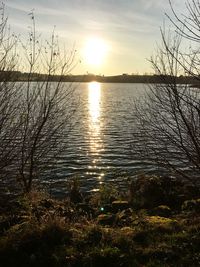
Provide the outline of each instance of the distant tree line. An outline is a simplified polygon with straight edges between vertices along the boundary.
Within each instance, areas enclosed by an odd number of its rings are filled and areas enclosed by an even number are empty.
[[[174,79],[173,75],[166,74],[142,75],[124,75],[104,76],[91,74],[83,75],[74,75],[70,74],[68,75],[63,75],[62,78],[62,82],[90,82],[94,81],[104,83],[169,83]],[[26,81],[31,78],[29,78],[29,73],[25,72],[26,73],[23,73],[19,71],[0,71],[0,81],[4,80],[21,81]],[[200,86],[200,82],[194,77],[191,75],[186,76],[180,75],[176,77],[177,83],[182,84],[191,84],[195,85]],[[44,81],[46,80],[48,75],[47,74],[37,73],[33,73],[31,77],[32,82],[33,81]],[[60,75],[53,75],[48,79],[51,79],[51,81],[58,81],[61,79]]]

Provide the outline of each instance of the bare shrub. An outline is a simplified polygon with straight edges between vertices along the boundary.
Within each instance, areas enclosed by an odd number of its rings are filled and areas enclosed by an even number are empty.
[[[159,83],[150,85],[144,97],[135,103],[135,123],[136,127],[134,135],[135,141],[133,147],[134,153],[140,158],[154,162],[159,166],[166,168],[172,173],[177,176],[184,177],[193,182],[199,178],[200,168],[200,91],[198,87],[199,81],[199,62],[200,15],[200,4],[199,0],[186,1],[186,14],[181,18],[175,12],[170,1],[171,7],[175,18],[170,18],[175,28],[175,33],[170,32],[166,34],[165,30],[161,30],[162,40],[162,44],[158,49],[155,57],[150,59],[156,74],[160,79]],[[186,78],[184,84],[178,84],[178,78],[179,74]],[[188,83],[189,79],[197,86],[193,87]],[[189,39],[190,45],[187,51],[186,46]]]
[[[70,84],[65,84],[63,81],[64,76],[70,73],[70,72],[76,64],[74,60],[75,54],[74,48],[70,53],[61,49],[57,38],[54,31],[48,40],[43,40],[36,30],[34,14],[30,12],[30,17],[32,22],[27,41],[19,40],[12,36],[6,34],[7,26],[7,20],[3,16],[0,28],[0,48],[4,49],[4,55],[0,59],[3,78],[1,83],[0,110],[2,110],[0,125],[3,134],[0,141],[3,145],[1,155],[0,162],[7,162],[10,173],[14,173],[20,183],[23,190],[27,192],[31,190],[33,180],[36,179],[56,162],[56,156],[66,149],[68,135],[74,123],[78,102],[74,94],[74,87]],[[25,73],[19,73],[15,79],[7,75],[7,73],[12,75],[15,68],[23,71]],[[17,51],[19,55],[18,65],[15,65]],[[5,160],[6,156],[11,161]],[[15,80],[21,81],[16,83]],[[2,116],[5,112],[6,116]]]
[[[15,79],[17,75],[17,66],[18,60],[17,47],[18,39],[15,35],[11,33],[7,23],[7,18],[4,12],[4,5],[2,4],[0,8],[1,15],[0,22],[0,168],[1,176],[3,176],[3,170],[8,166],[9,166],[17,154],[17,149],[15,143],[10,140],[16,140],[19,133],[19,129],[20,121],[18,114],[19,103],[18,98],[18,87],[15,82]]]

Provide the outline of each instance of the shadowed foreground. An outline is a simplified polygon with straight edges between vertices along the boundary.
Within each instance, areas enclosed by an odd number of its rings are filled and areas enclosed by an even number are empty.
[[[2,216],[0,218],[1,233],[0,248],[0,258],[1,266],[84,266],[188,266],[200,266],[200,198],[199,191],[194,186],[174,180],[157,177],[140,177],[129,185],[129,194],[121,194],[113,187],[102,187],[99,192],[92,196],[83,197],[79,190],[77,183],[72,184],[69,198],[64,200],[56,200],[43,193],[33,192],[29,194],[7,202],[1,209]]]

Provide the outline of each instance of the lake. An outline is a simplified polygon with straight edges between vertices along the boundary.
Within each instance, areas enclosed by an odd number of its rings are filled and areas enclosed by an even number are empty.
[[[68,137],[68,149],[58,158],[56,168],[47,175],[48,179],[44,179],[47,184],[53,189],[54,193],[63,193],[69,180],[74,177],[78,177],[81,183],[81,187],[83,191],[96,191],[102,183],[113,182],[120,187],[124,186],[127,175],[134,176],[142,172],[152,172],[152,164],[139,161],[133,158],[133,151],[131,151],[131,144],[133,141],[133,136],[132,132],[133,126],[133,107],[132,103],[134,99],[141,96],[144,92],[148,85],[140,84],[121,84],[99,83],[93,82],[91,83],[83,83],[75,85],[76,89],[75,93],[80,99],[82,103],[79,108],[79,113],[78,120],[71,133]]]

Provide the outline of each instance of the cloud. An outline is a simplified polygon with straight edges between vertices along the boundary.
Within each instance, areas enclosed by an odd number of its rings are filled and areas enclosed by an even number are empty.
[[[156,40],[159,40],[159,26],[162,24],[165,12],[170,12],[168,1],[164,0],[56,0],[5,0],[6,8],[9,15],[9,20],[12,28],[22,34],[28,32],[27,27],[31,23],[27,15],[33,8],[35,14],[37,27],[38,31],[42,33],[42,36],[48,36],[56,23],[56,30],[67,44],[69,40],[76,41],[78,48],[81,48],[85,37],[93,35],[98,35],[111,43],[113,48],[112,55],[112,62],[119,62],[123,67],[122,58],[126,61],[133,61],[140,57],[148,57],[148,53],[152,50]],[[183,0],[176,0],[175,2],[177,9],[182,10],[183,4]]]

